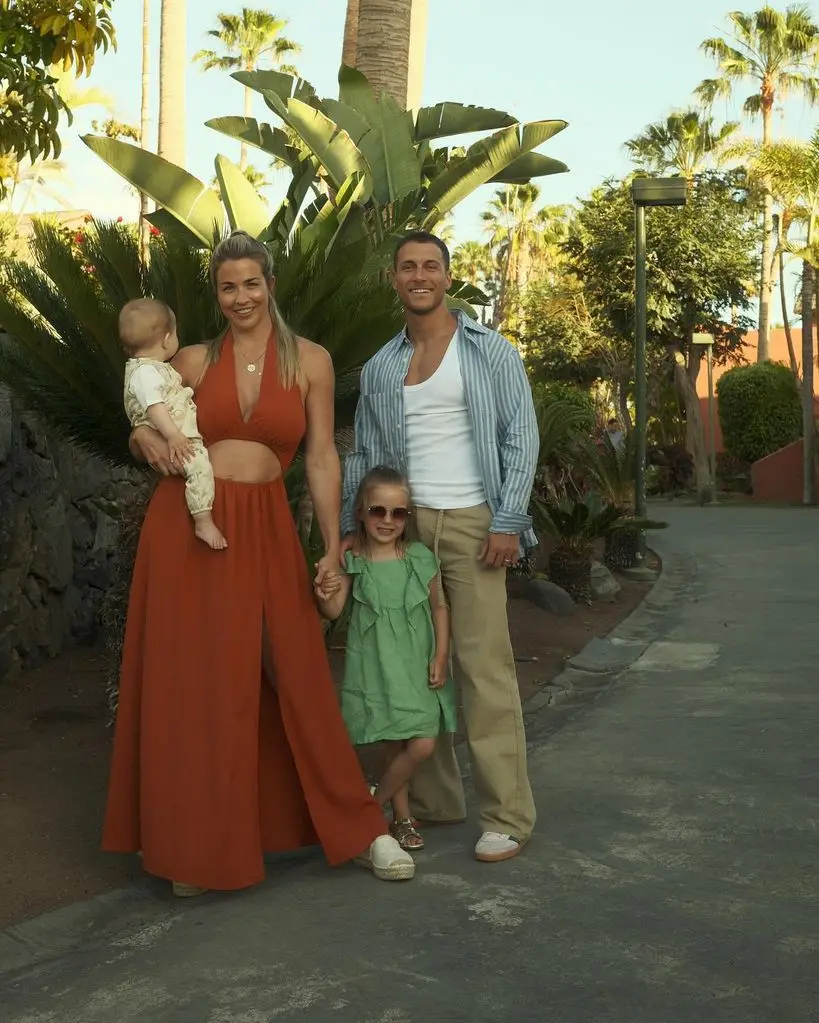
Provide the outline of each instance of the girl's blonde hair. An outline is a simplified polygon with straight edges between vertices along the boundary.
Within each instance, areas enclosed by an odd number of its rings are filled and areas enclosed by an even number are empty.
[[[357,539],[359,546],[362,550],[366,548],[368,542],[368,538],[364,522],[366,510],[369,504],[369,493],[375,486],[393,486],[403,488],[407,494],[407,508],[411,511],[411,498],[409,481],[404,474],[388,466],[377,466],[367,472],[358,487],[354,507],[358,525],[357,532]],[[406,536],[406,524],[396,544],[399,551],[402,555],[410,541]]]
[[[281,383],[286,389],[295,386],[301,375],[297,336],[282,316],[269,285],[274,277],[274,263],[269,250],[260,242],[243,230],[236,230],[218,244],[213,251],[209,267],[209,275],[214,294],[218,293],[218,271],[225,263],[249,259],[257,263],[268,286],[268,306],[276,337],[278,372]],[[225,331],[209,343],[209,361],[214,362],[220,357]]]

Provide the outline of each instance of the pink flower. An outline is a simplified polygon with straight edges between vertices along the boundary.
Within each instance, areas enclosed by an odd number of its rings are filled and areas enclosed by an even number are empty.
[[[121,216],[119,216],[116,221],[118,223],[122,223],[123,221],[123,217]]]
[[[151,236],[156,237],[161,236],[161,231],[155,226],[151,226],[149,232]]]

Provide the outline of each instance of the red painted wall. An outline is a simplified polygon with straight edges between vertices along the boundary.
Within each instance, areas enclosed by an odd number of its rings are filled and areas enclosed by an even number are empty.
[[[802,503],[803,476],[802,465],[803,449],[801,439],[754,463],[751,470],[754,500],[764,502]]]

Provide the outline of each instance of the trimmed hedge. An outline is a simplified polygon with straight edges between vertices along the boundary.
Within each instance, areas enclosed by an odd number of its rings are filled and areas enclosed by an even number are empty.
[[[723,375],[717,384],[719,418],[726,450],[742,461],[752,463],[798,440],[802,435],[802,416],[800,398],[796,380],[790,368],[782,363],[767,362],[735,367]]]

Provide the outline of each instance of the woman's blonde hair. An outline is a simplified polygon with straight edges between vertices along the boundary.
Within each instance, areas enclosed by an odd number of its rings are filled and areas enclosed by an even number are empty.
[[[269,285],[274,277],[274,263],[269,250],[260,242],[243,230],[235,230],[218,244],[213,251],[210,262],[209,275],[214,294],[218,294],[218,271],[225,263],[249,259],[257,263],[268,286],[268,306],[276,337],[278,372],[281,383],[286,389],[295,386],[300,379],[301,373],[297,336],[282,316]],[[209,343],[209,360],[213,362],[219,358],[225,332]]]

